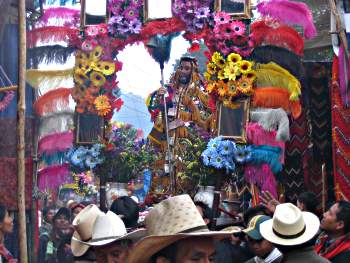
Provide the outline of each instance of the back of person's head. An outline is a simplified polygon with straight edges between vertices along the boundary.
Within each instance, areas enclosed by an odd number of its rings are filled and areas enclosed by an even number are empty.
[[[6,206],[5,206],[1,204],[0,205],[0,223],[4,221],[6,214],[7,210]]]
[[[289,253],[287,252],[297,251],[301,250],[305,248],[312,247],[314,246],[318,237],[318,235],[316,235],[310,240],[302,244],[298,245],[293,245],[285,246],[277,244],[274,244],[275,247],[279,249],[282,254]]]
[[[208,205],[203,202],[199,201],[198,201],[194,202],[194,203],[196,207],[200,207],[202,211],[202,215],[203,219],[206,219],[210,221],[212,218],[212,210]]]
[[[344,223],[344,234],[350,233],[350,202],[344,201],[338,201],[338,212],[336,215],[337,220],[339,221],[343,221]]]
[[[243,220],[246,227],[248,225],[250,220],[254,217],[258,215],[267,215],[267,210],[265,206],[263,205],[259,205],[257,206],[248,208],[243,215]]]
[[[319,203],[317,196],[314,193],[310,192],[304,192],[300,194],[297,200],[303,207],[302,211],[305,211],[317,214],[317,207]],[[301,208],[300,206],[299,208]]]
[[[131,198],[127,196],[123,196],[113,201],[113,202],[109,210],[120,216],[124,223],[126,228],[133,228],[137,227],[137,224],[139,216],[139,207],[137,203]]]

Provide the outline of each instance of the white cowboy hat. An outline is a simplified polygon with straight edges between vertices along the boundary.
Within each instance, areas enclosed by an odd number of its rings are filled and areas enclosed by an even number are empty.
[[[87,241],[79,241],[83,244],[91,246],[101,246],[106,245],[119,240],[130,240],[135,241],[145,236],[147,230],[141,229],[128,233],[122,220],[114,212],[108,211],[106,214],[102,213],[98,215],[94,223],[92,232],[92,236],[91,240]]]
[[[146,217],[145,221],[147,232],[147,236],[139,241],[134,247],[130,254],[129,253],[128,263],[146,263],[155,254],[164,248],[179,240],[190,237],[212,237],[218,239],[222,239],[230,236],[230,235],[237,230],[227,232],[221,231],[209,231],[205,223],[189,195],[180,195],[162,201],[152,209]]]
[[[300,212],[302,211],[291,203],[285,203],[283,204],[277,205],[273,218],[264,222],[260,226],[260,233],[264,238],[272,243],[280,245],[288,246],[299,245],[307,242],[313,238],[317,233],[319,229],[320,222],[317,216],[312,213],[308,212]]]
[[[85,207],[75,218],[72,224],[75,230],[71,243],[71,247],[73,255],[77,257],[84,255],[87,251],[89,247],[80,241],[89,241],[92,237],[92,232],[93,226],[98,215],[103,214],[100,210],[96,205],[91,204]]]

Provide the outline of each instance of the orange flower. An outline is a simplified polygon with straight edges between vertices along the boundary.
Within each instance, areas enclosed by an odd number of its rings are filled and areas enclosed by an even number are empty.
[[[237,83],[237,87],[238,91],[245,95],[249,96],[252,95],[253,91],[253,82],[252,80],[245,77],[242,77]]]
[[[236,96],[238,94],[237,85],[237,81],[229,81],[228,84],[228,95],[231,96]]]
[[[207,90],[210,94],[216,92],[217,90],[217,84],[215,83],[209,83],[206,88],[206,92]]]
[[[217,91],[219,96],[224,97],[227,93],[228,92],[228,88],[227,84],[223,81],[219,81],[217,87]]]
[[[108,97],[105,95],[101,95],[97,97],[94,102],[96,108],[98,112],[98,115],[103,116],[107,115],[111,110],[111,105],[110,105]]]

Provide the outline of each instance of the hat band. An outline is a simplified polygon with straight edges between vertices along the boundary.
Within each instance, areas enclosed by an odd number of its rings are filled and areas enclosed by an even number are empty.
[[[285,239],[294,239],[299,237],[303,235],[306,229],[306,225],[304,223],[304,226],[302,230],[298,233],[297,234],[289,235],[282,234],[278,232],[273,228],[272,229],[274,234],[279,237]]]
[[[205,225],[201,225],[203,226],[200,226],[192,228],[179,232],[179,234],[182,234],[194,232],[204,232],[199,230],[204,230],[209,231],[208,227]]]
[[[122,237],[124,236],[113,236],[109,237],[95,238],[91,239],[89,243],[103,241],[113,239],[117,239]]]

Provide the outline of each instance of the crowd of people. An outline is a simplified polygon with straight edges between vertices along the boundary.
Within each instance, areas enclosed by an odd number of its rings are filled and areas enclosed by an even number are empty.
[[[210,230],[213,214],[209,205],[201,202],[193,202],[189,195],[181,195],[168,198],[155,205],[149,212],[144,221],[140,223],[139,218],[140,209],[137,203],[130,197],[121,197],[115,200],[107,213],[103,212],[94,204],[84,205],[71,201],[56,211],[51,207],[44,208],[43,212],[37,261],[41,263],[71,262],[126,263],[179,263],[202,262],[229,263],[292,263],[296,262],[319,263],[331,262],[336,263],[350,263],[350,202],[339,201],[334,204],[322,215],[317,214],[318,201],[313,193],[303,193],[299,197],[296,205],[289,203],[281,203],[267,195],[262,198],[265,204],[249,208],[242,216],[242,223],[219,230]],[[13,232],[13,221],[6,208],[0,205],[0,262],[18,262],[4,246],[4,235]]]

